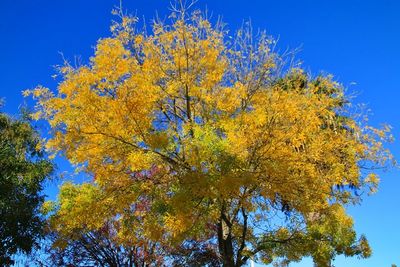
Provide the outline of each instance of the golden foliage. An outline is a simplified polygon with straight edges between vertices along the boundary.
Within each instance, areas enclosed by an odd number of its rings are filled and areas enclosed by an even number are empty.
[[[217,225],[223,213],[232,224],[232,233],[239,239],[245,229],[243,257],[256,253],[259,239],[263,234],[255,230],[256,225],[270,221],[270,215],[274,210],[291,211],[300,221],[299,225],[309,225],[309,232],[337,233],[352,228],[352,220],[344,213],[343,204],[359,199],[352,190],[362,190],[367,184],[374,192],[378,182],[376,174],[363,175],[364,167],[385,165],[391,156],[381,143],[387,139],[389,130],[367,127],[348,113],[350,105],[343,93],[343,88],[329,76],[311,77],[298,67],[282,73],[280,59],[271,49],[272,41],[263,35],[255,42],[249,42],[250,31],[243,29],[232,40],[222,28],[214,26],[198,12],[190,17],[183,16],[173,20],[171,26],[155,22],[151,34],[136,33],[133,26],[136,20],[125,16],[120,24],[113,24],[113,37],[101,39],[89,64],[75,68],[68,65],[60,69],[63,79],[54,95],[49,89],[40,87],[30,92],[37,101],[37,117],[46,119],[52,127],[53,134],[46,147],[55,153],[61,152],[74,164],[80,164],[95,177],[94,183],[79,185],[65,184],[61,189],[56,212],[53,216],[54,227],[65,232],[84,225],[89,228],[99,227],[105,219],[117,216],[132,228],[138,227],[143,230],[142,235],[163,242],[180,242],[186,239],[206,238],[217,234],[207,225]],[[321,245],[314,256],[323,262],[330,259],[333,244]],[[328,209],[333,211],[324,217],[324,224],[314,225],[309,214],[321,214]],[[276,232],[276,238],[285,239],[289,233],[281,229]],[[147,200],[146,208],[138,210],[137,205],[143,197]],[[133,215],[140,222],[140,226],[128,223]],[[124,229],[122,236],[138,233]],[[352,234],[345,243],[350,246],[354,241]],[[250,214],[252,219],[244,220]]]

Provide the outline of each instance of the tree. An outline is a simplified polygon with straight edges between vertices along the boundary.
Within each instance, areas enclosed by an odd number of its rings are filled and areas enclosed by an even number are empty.
[[[150,241],[136,242],[131,244],[118,242],[117,230],[118,222],[114,221],[105,223],[101,229],[90,231],[80,230],[76,229],[67,236],[63,236],[63,233],[54,231],[48,232],[40,250],[30,257],[29,262],[34,262],[41,266],[102,266],[117,267],[132,266],[136,267],[143,266],[161,266],[164,261],[163,255],[159,253],[156,243]]]
[[[87,65],[73,67],[67,63],[59,69],[63,78],[55,94],[49,89],[40,87],[26,93],[37,99],[37,117],[46,119],[52,127],[52,137],[46,146],[55,153],[61,153],[94,177],[92,183],[73,186],[96,191],[70,194],[70,184],[60,190],[63,201],[55,203],[54,225],[70,232],[83,225],[89,230],[98,229],[107,218],[116,218],[126,227],[118,230],[124,238],[142,238],[156,242],[162,247],[177,247],[189,243],[206,244],[218,257],[219,262],[225,266],[243,266],[250,258],[268,263],[298,261],[304,256],[311,256],[317,266],[330,266],[330,261],[338,254],[367,257],[371,252],[365,237],[358,238],[353,228],[353,220],[346,214],[345,205],[359,202],[361,192],[367,190],[375,191],[378,180],[373,168],[386,166],[391,159],[390,152],[383,147],[383,142],[390,138],[389,127],[378,129],[368,126],[353,111],[350,99],[345,96],[342,86],[330,76],[309,76],[298,65],[285,65],[285,60],[273,51],[274,41],[263,33],[254,37],[250,26],[245,26],[231,38],[220,21],[215,26],[197,10],[189,15],[183,6],[173,11],[170,24],[158,21],[154,22],[151,33],[136,31],[137,19],[120,13],[121,22],[112,24],[112,36],[98,40],[95,54]],[[132,224],[137,219],[141,224]]]
[[[150,240],[138,239],[128,241],[127,239],[121,240],[121,234],[119,230],[121,226],[117,220],[105,222],[103,227],[97,230],[87,231],[83,225],[80,229],[77,228],[72,231],[64,232],[50,227],[46,235],[46,239],[41,242],[41,250],[35,251],[36,253],[30,256],[27,262],[31,263],[35,262],[40,266],[99,266],[122,267],[132,266],[136,267],[143,266],[220,266],[220,261],[214,249],[209,247],[207,243],[202,243],[197,241],[188,241],[179,247],[160,247],[159,242],[154,242]]]
[[[62,186],[58,201],[59,207],[53,207],[49,201],[43,206],[43,210],[49,218],[47,226],[47,242],[43,245],[44,251],[37,254],[45,255],[37,259],[40,263],[46,266],[108,266],[112,267],[125,266],[161,266],[165,255],[157,242],[145,238],[140,234],[142,230],[140,217],[131,215],[122,221],[118,217],[106,216],[113,213],[106,210],[111,209],[110,202],[115,201],[124,194],[124,189],[118,192],[105,194],[97,187],[91,184],[75,185],[71,183],[66,183]],[[139,205],[138,200],[136,204],[138,209],[146,209],[146,204]],[[68,213],[62,214],[65,207],[69,209]],[[95,216],[90,219],[83,214],[87,212],[89,216]],[[128,210],[125,216],[129,216]],[[92,209],[93,213],[87,211]],[[58,213],[53,212],[58,209]]]
[[[0,227],[0,265],[5,266],[13,264],[12,256],[19,252],[28,253],[36,245],[38,240],[42,237],[44,220],[38,210],[45,199],[41,192],[43,188],[43,183],[49,176],[53,168],[51,163],[43,157],[43,151],[40,146],[40,138],[27,120],[14,120],[1,112],[0,117]]]

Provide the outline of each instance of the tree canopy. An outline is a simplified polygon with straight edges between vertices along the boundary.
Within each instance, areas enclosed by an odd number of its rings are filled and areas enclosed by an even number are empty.
[[[67,63],[59,69],[62,79],[56,91],[41,87],[25,92],[37,98],[36,117],[49,121],[52,131],[46,147],[55,153],[60,153],[93,177],[93,182],[81,184],[66,183],[61,187],[58,201],[46,204],[50,217],[51,228],[61,236],[72,238],[74,231],[96,231],[109,221],[118,221],[114,241],[121,245],[155,243],[159,249],[201,247],[216,254],[216,263],[226,266],[242,266],[250,259],[267,263],[275,262],[285,264],[310,255],[317,266],[328,266],[336,255],[369,257],[371,251],[365,236],[357,237],[351,217],[345,211],[346,204],[358,203],[362,191],[374,192],[379,181],[373,167],[385,167],[392,157],[382,144],[390,138],[389,127],[379,129],[367,126],[354,109],[342,86],[329,75],[310,76],[298,65],[288,65],[274,50],[275,41],[263,33],[254,36],[250,26],[245,26],[231,37],[221,22],[212,23],[200,12],[189,13],[184,9],[176,9],[167,22],[155,21],[150,32],[138,30],[136,18],[120,13],[121,21],[111,26],[112,36],[98,40],[94,55],[88,64],[74,67]],[[164,260],[175,260],[165,255]]]
[[[0,112],[0,221],[0,265],[5,266],[9,265],[13,263],[12,257],[19,252],[29,253],[42,236],[43,230],[44,219],[40,214],[39,210],[44,201],[44,197],[42,193],[43,183],[49,176],[53,168],[51,163],[43,157],[43,153],[39,136],[32,127],[26,120],[15,120]]]

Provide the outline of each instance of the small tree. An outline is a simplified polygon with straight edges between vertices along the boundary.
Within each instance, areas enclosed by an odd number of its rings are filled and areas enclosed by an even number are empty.
[[[311,256],[317,266],[328,266],[336,254],[369,256],[371,252],[365,237],[357,238],[351,218],[346,214],[344,205],[358,202],[360,189],[375,190],[378,180],[371,167],[385,165],[392,155],[382,147],[382,140],[387,140],[389,128],[377,129],[365,125],[351,113],[351,101],[343,94],[343,88],[329,76],[311,77],[298,67],[285,65],[283,59],[273,52],[274,41],[264,34],[253,36],[251,27],[244,27],[231,38],[220,22],[213,26],[199,11],[188,15],[184,7],[174,9],[170,24],[155,21],[151,33],[135,31],[136,18],[121,14],[121,23],[112,24],[113,37],[99,39],[95,54],[87,65],[73,67],[67,64],[59,69],[63,78],[56,94],[42,87],[30,91],[38,101],[37,116],[46,119],[52,127],[52,138],[46,143],[50,150],[63,153],[73,164],[81,164],[85,171],[93,175],[96,192],[71,197],[70,191],[62,188],[60,193],[66,201],[58,205],[55,217],[59,227],[71,230],[84,225],[89,229],[98,229],[106,219],[115,217],[126,227],[119,230],[123,238],[140,236],[171,248],[190,243],[207,244],[224,266],[242,266],[250,259],[285,263],[299,260],[304,256]],[[140,217],[139,226],[130,222]],[[98,198],[99,194],[105,196],[101,202]],[[140,208],[144,200],[146,209]]]
[[[40,139],[36,132],[26,120],[14,120],[0,112],[0,221],[0,265],[5,266],[13,264],[12,256],[19,252],[28,253],[36,245],[38,240],[42,237],[44,220],[40,214],[39,209],[44,200],[42,193],[44,179],[48,178],[53,168],[51,163],[43,158],[43,152],[40,146]]]
[[[37,251],[27,261],[34,262],[40,266],[46,266],[50,267],[55,266],[105,266],[112,267],[143,266],[161,266],[164,262],[164,256],[161,251],[154,242],[142,240],[142,242],[129,243],[127,242],[122,243],[118,238],[117,233],[118,222],[114,221],[105,223],[103,227],[97,230],[91,231],[86,231],[83,226],[80,230],[69,231],[68,236],[64,236],[62,232],[51,231],[47,233],[46,238],[42,243],[42,249]]]

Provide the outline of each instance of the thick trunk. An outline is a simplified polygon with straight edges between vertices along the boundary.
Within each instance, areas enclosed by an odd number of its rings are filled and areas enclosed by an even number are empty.
[[[217,223],[218,231],[218,235],[219,251],[222,257],[223,265],[225,267],[235,267],[235,258],[232,240],[231,227],[230,223],[227,219],[224,213],[222,211],[220,220],[218,224]]]

